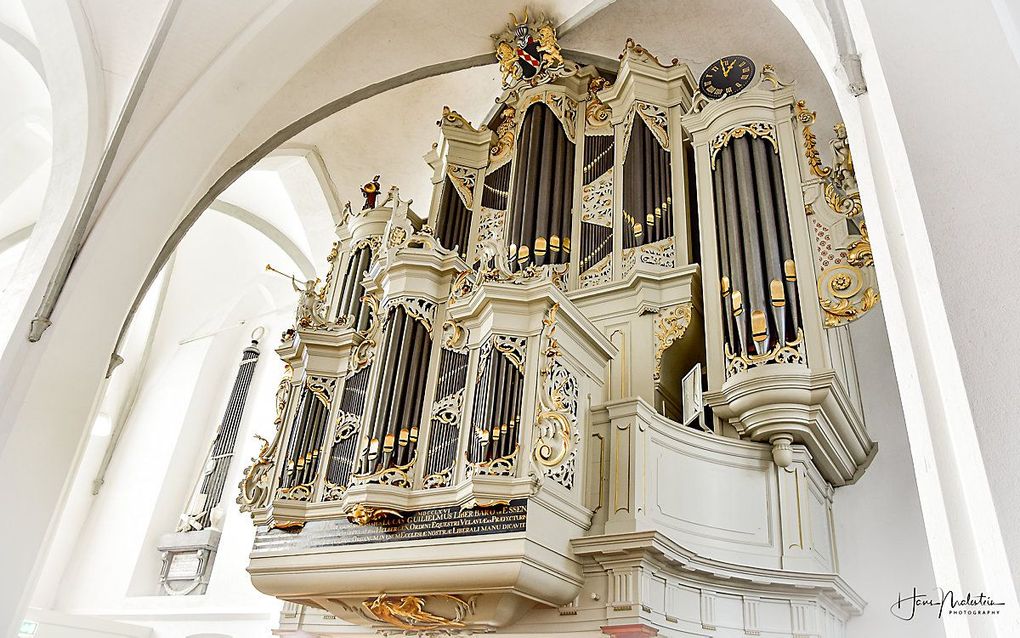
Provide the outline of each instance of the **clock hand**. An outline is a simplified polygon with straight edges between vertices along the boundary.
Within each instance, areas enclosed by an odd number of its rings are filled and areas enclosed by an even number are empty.
[[[728,68],[724,58],[720,60],[720,64],[724,78],[727,77],[729,72],[732,67],[732,63]]]

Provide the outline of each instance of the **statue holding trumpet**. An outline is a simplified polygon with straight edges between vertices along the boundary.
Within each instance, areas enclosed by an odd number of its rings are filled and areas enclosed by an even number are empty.
[[[292,274],[288,274],[272,267],[270,263],[264,269],[290,278],[294,290],[300,294],[299,301],[296,311],[296,323],[298,327],[304,328],[325,326],[328,322],[326,318],[326,309],[324,301],[324,292],[316,290],[319,283],[319,278],[306,280],[299,284],[299,280]]]

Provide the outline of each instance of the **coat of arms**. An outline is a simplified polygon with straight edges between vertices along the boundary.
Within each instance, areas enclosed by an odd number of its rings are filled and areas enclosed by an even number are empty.
[[[496,43],[496,54],[501,68],[503,88],[510,88],[521,82],[526,82],[533,86],[546,82],[553,78],[568,75],[575,65],[564,61],[557,41],[555,27],[543,14],[530,20],[526,9],[522,19],[510,13],[511,21],[503,32],[492,36]]]

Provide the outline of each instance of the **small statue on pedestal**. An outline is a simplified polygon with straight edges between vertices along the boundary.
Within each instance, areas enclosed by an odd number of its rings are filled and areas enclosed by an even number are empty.
[[[365,200],[362,210],[367,210],[375,208],[377,199],[381,191],[381,185],[379,181],[381,175],[375,175],[372,180],[364,185],[361,190]]]

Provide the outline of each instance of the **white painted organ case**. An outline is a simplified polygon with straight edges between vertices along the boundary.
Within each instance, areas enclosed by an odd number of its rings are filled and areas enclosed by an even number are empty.
[[[450,108],[442,114],[440,142],[425,158],[434,171],[434,190],[426,225],[393,188],[383,205],[344,215],[324,285],[277,349],[287,368],[277,395],[276,433],[246,472],[239,501],[258,527],[249,570],[256,588],[287,601],[280,632],[372,636],[389,632],[593,636],[838,636],[864,603],[839,575],[832,521],[832,492],[857,480],[877,450],[863,426],[847,325],[877,302],[867,239],[845,136],[834,139],[835,162],[828,167],[815,146],[814,115],[766,65],[754,86],[720,101],[706,100],[685,64],[664,64],[629,40],[615,77],[563,59],[548,21],[524,17],[496,39],[505,90],[491,124],[477,129]]]

